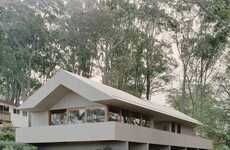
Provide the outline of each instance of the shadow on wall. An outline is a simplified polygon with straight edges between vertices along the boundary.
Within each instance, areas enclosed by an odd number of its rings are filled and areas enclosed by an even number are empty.
[[[100,146],[102,147],[95,150],[111,150],[113,149],[109,146]]]

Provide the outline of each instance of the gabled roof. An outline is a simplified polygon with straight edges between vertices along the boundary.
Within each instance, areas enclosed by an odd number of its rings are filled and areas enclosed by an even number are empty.
[[[147,101],[141,99],[125,92],[111,87],[98,82],[93,81],[91,80],[77,75],[63,70],[61,70],[56,73],[56,75],[50,79],[47,83],[38,90],[23,103],[19,108],[32,111],[38,109],[42,105],[47,105],[47,109],[49,107],[45,101],[52,101],[52,99],[47,99],[48,96],[52,96],[52,92],[56,90],[57,91],[53,100],[58,99],[58,95],[62,95],[66,88],[74,92],[91,101],[97,102],[104,101],[117,100],[149,110],[165,115],[198,125],[202,125],[200,122],[174,109],[169,107],[163,106]],[[50,106],[55,103],[50,102]]]

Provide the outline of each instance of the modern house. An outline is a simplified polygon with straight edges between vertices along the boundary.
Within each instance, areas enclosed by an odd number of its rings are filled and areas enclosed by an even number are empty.
[[[31,127],[19,128],[16,131],[16,141],[20,143],[29,143],[38,146],[38,150],[127,150],[203,150],[212,150],[212,142],[196,135],[194,128],[203,124],[202,123],[174,109],[158,105],[148,101],[142,100],[125,92],[79,76],[65,71],[61,70],[43,86],[38,90],[21,105],[20,110],[31,112]]]
[[[2,100],[0,100],[0,127],[4,125],[5,124],[10,124],[14,127],[27,127],[28,125],[28,116],[27,112],[23,111],[21,111],[18,109],[18,105],[16,105],[8,101]]]

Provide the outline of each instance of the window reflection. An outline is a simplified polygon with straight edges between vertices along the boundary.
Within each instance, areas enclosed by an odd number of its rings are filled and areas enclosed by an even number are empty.
[[[67,121],[66,112],[65,108],[64,110],[54,110],[50,111],[50,124],[53,125],[61,125],[66,123]]]
[[[105,120],[105,109],[103,108],[89,108],[91,109],[87,109],[87,122],[104,122]]]
[[[74,124],[79,124],[87,122],[105,122],[106,120],[106,107],[93,107],[89,108],[79,108],[69,109],[55,110],[50,111],[50,125]],[[151,121],[150,117],[137,112],[122,109],[115,107],[110,107],[112,106],[108,107],[108,121],[115,121],[129,124],[141,126],[146,127],[151,127]]]
[[[127,110],[121,109],[117,107],[111,106],[108,107],[109,113],[109,121],[116,121],[129,124],[138,125],[138,126],[151,127],[151,124],[150,117],[143,115],[140,113]]]
[[[142,115],[141,126],[147,127],[151,127],[151,123],[150,118],[151,117],[143,116]]]
[[[69,113],[69,123],[71,124],[75,124],[84,123],[85,121],[85,109],[78,109],[76,110],[70,110]]]
[[[109,108],[109,121],[116,121],[121,122],[122,120],[119,109],[118,108],[110,107]]]

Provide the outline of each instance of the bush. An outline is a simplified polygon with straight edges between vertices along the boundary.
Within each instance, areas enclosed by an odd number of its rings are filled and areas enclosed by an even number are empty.
[[[4,125],[4,126],[0,128],[0,150],[35,150],[37,149],[33,146],[25,144],[19,144],[15,143],[15,127],[14,129],[11,125],[7,125],[8,124]]]
[[[4,125],[4,126],[0,128],[0,141],[15,141],[15,128],[11,127],[13,126],[8,125]]]
[[[18,144],[14,142],[12,142],[0,141],[0,150],[37,150],[36,147],[30,145],[24,144]]]

